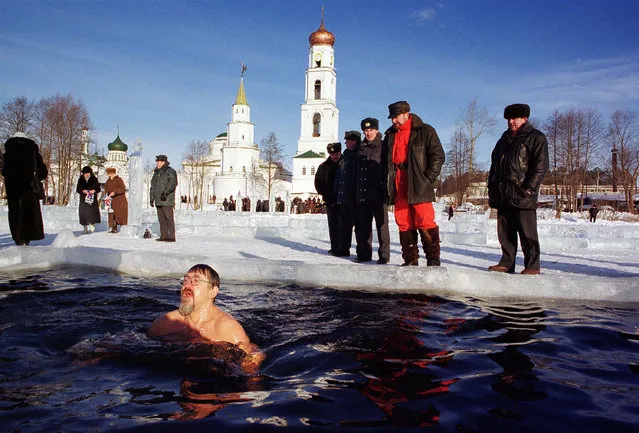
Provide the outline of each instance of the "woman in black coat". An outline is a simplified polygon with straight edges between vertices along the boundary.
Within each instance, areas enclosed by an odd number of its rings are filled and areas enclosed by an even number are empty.
[[[44,238],[44,230],[39,198],[34,195],[32,188],[32,182],[36,167],[38,180],[46,179],[48,172],[36,143],[21,132],[17,132],[5,144],[4,163],[2,169],[2,174],[5,178],[5,182],[8,205],[8,216],[11,234],[13,239],[17,245],[28,245],[31,240],[39,240]]]
[[[98,195],[101,189],[97,178],[93,173],[91,167],[85,166],[82,170],[82,175],[79,177],[76,190],[80,194],[79,213],[79,223],[84,226],[84,235],[94,231],[94,224],[101,223]]]

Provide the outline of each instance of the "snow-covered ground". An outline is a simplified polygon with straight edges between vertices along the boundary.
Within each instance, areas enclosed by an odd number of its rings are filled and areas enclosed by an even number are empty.
[[[402,261],[396,226],[391,214],[391,261],[386,265],[353,263],[354,247],[350,258],[338,258],[326,254],[329,247],[325,215],[299,215],[210,211],[176,210],[177,243],[164,243],[138,236],[149,225],[154,234],[158,232],[154,209],[146,209],[142,219],[142,226],[114,234],[107,233],[106,224],[98,225],[95,233],[82,235],[75,207],[43,207],[46,238],[27,247],[15,246],[10,236],[6,206],[0,206],[0,271],[5,272],[28,269],[44,269],[65,264],[99,266],[150,278],[166,275],[180,275],[195,263],[208,263],[220,273],[222,281],[269,281],[345,289],[416,292],[432,294],[480,297],[546,298],[590,300],[639,301],[639,223],[599,220],[593,224],[584,219],[582,214],[571,214],[560,220],[553,220],[551,211],[540,211],[539,229],[542,254],[542,276],[509,275],[489,272],[486,267],[497,262],[501,256],[496,234],[496,221],[485,214],[459,213],[449,222],[443,210],[444,204],[437,204],[437,216],[441,232],[442,268],[426,267],[424,258],[418,267],[399,267]],[[523,256],[519,252],[517,272],[523,269]]]

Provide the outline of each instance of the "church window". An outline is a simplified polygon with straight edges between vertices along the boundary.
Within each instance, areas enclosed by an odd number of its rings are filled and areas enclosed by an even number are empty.
[[[230,166],[229,168],[229,172],[232,173],[233,171],[233,166]]]
[[[315,166],[312,166],[311,169],[310,173],[312,176],[315,175]]]
[[[242,169],[242,173],[244,173],[245,175],[246,171],[246,166],[243,166]]]
[[[302,169],[302,175],[305,176],[306,174],[306,166],[303,166]]]
[[[321,132],[321,116],[318,112],[313,115],[313,137],[319,137]]]
[[[317,99],[321,99],[321,81],[319,80],[317,80],[314,85],[314,99],[319,100]]]

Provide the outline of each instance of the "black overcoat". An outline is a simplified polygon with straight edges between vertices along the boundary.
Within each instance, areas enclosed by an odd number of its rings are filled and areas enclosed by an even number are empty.
[[[40,181],[46,179],[48,171],[39,152],[37,144],[32,140],[25,137],[12,137],[5,144],[5,153],[3,157],[2,175],[4,176],[9,210],[8,219],[13,240],[17,243],[43,239],[44,233],[40,202],[32,193],[31,184],[34,174],[36,164]]]
[[[76,189],[77,193],[80,194],[79,211],[79,221],[81,225],[96,224],[101,222],[99,203],[100,185],[97,177],[92,173],[87,181],[83,174],[79,177]],[[85,201],[87,194],[83,193],[83,190],[93,190],[95,191],[93,203],[89,204]]]

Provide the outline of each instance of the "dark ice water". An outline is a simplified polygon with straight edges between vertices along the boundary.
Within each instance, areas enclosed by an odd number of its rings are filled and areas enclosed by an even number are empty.
[[[233,314],[267,355],[259,376],[249,377],[233,374],[232,360],[216,359],[193,365],[185,355],[191,348],[161,347],[143,334],[154,317],[175,308],[179,296],[177,279],[140,278],[75,267],[28,274],[0,274],[0,432],[172,431],[273,431],[320,430],[387,431],[396,429],[467,432],[627,432],[639,430],[639,340],[637,304],[465,299],[266,284],[223,283],[218,305]]]

